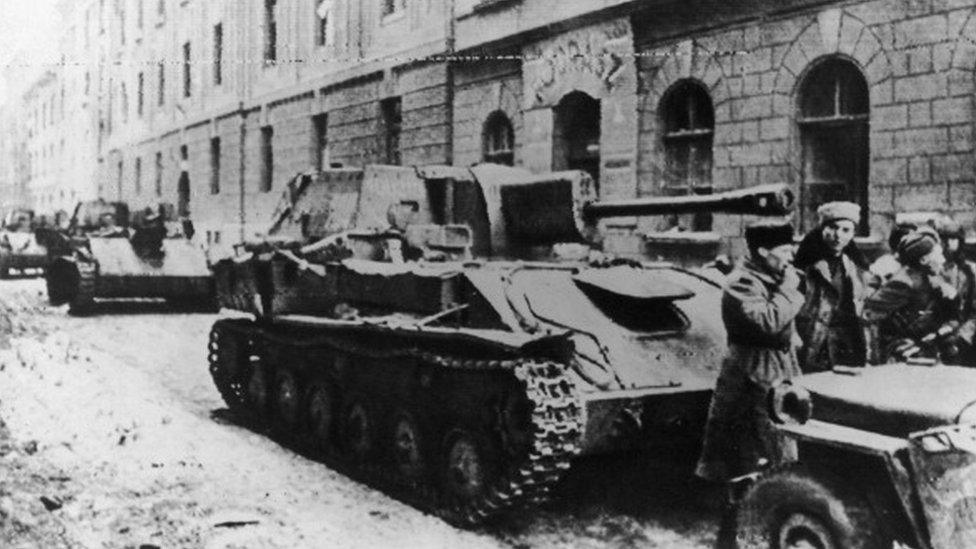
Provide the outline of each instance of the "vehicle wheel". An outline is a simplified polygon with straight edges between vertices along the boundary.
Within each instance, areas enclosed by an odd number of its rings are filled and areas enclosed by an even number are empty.
[[[345,408],[340,431],[342,449],[349,459],[360,464],[369,461],[373,456],[376,440],[377,419],[361,397],[353,397]]]
[[[335,440],[336,414],[338,407],[337,393],[334,385],[330,380],[322,379],[313,383],[309,389],[306,401],[306,418],[308,422],[308,430],[312,438],[312,446],[323,452],[328,452],[333,449]]]
[[[257,363],[252,366],[247,386],[247,399],[249,408],[257,413],[262,414],[267,408],[269,400],[269,385],[267,368],[259,363]]]
[[[446,495],[458,505],[468,504],[485,496],[496,479],[498,472],[497,449],[482,431],[459,428],[448,433],[444,446],[443,482]]]
[[[299,426],[301,415],[302,406],[301,399],[301,389],[300,384],[295,374],[287,370],[282,370],[278,372],[275,381],[275,393],[274,397],[275,413],[277,418],[290,428]]]
[[[865,500],[847,487],[841,488],[840,483],[813,473],[798,465],[794,464],[764,473],[746,492],[736,511],[736,544],[741,549],[890,549],[893,541],[881,529],[873,511]]]
[[[401,409],[395,413],[392,425],[391,450],[393,464],[400,480],[410,484],[420,483],[426,475],[428,470],[426,446],[426,439],[423,428],[411,412]]]

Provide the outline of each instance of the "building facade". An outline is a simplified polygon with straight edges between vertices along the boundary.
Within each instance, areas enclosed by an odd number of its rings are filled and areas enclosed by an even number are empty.
[[[76,49],[86,57],[71,66],[86,67],[91,104],[96,192],[107,199],[123,199],[136,207],[171,201],[213,243],[235,241],[261,229],[285,182],[297,172],[330,165],[502,162],[535,170],[584,169],[595,175],[603,198],[710,193],[764,183],[789,182],[800,198],[799,225],[811,228],[817,204],[843,198],[863,205],[862,237],[881,241],[898,210],[947,210],[971,229],[976,218],[973,133],[976,68],[976,0],[743,0],[735,3],[614,0],[571,2],[556,0],[210,0],[100,0],[81,3],[72,20],[89,31]],[[615,226],[636,235],[673,227],[716,231],[737,246],[743,217],[700,214],[671,219],[615,219]],[[71,105],[80,87],[68,85]]]

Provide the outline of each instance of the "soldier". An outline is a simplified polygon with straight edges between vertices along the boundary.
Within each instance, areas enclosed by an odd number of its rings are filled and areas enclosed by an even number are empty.
[[[141,225],[136,228],[130,240],[134,248],[140,256],[160,256],[163,252],[163,242],[167,234],[167,230],[164,224],[164,220],[159,214],[147,209],[148,210],[143,218]]]
[[[804,272],[805,303],[797,318],[797,330],[804,344],[800,356],[803,372],[810,372],[827,370],[838,364],[853,366],[864,366],[866,359],[869,333],[860,318],[865,299],[872,285],[876,285],[875,278],[867,269],[867,261],[853,242],[857,224],[860,219],[860,206],[850,202],[831,202],[822,205],[818,210],[820,225],[808,233],[801,242],[795,262],[796,267]]]
[[[912,231],[916,229],[916,225],[908,223],[896,223],[890,231],[887,244],[890,252],[879,257],[871,264],[870,269],[871,273],[875,275],[880,282],[884,282],[901,269],[901,265],[897,258],[897,253],[898,245],[903,237]]]
[[[915,357],[938,358],[941,353],[940,344],[946,335],[952,334],[959,325],[954,319],[956,290],[941,277],[945,260],[938,235],[934,229],[923,226],[902,238],[898,248],[898,257],[902,267],[871,296],[865,302],[863,318],[873,328],[871,362],[883,362]]]
[[[789,223],[766,224],[748,226],[745,234],[750,256],[728,277],[721,303],[721,312],[728,336],[728,348],[711,402],[701,456],[695,474],[707,480],[722,482],[758,469],[765,462],[780,462],[796,458],[796,446],[774,428],[766,407],[768,389],[780,381],[800,375],[795,348],[797,340],[794,330],[794,319],[803,304],[803,295],[799,289],[799,276],[791,264],[794,255],[793,228]]]
[[[126,232],[124,228],[117,225],[114,213],[105,213],[100,218],[100,228],[96,234],[101,237],[122,237],[126,236]]]
[[[957,363],[969,366],[976,366],[976,349],[974,349],[974,337],[976,329],[976,266],[963,257],[963,245],[965,241],[965,230],[956,222],[946,215],[936,220],[936,229],[940,237],[947,263],[943,269],[942,276],[948,284],[957,291],[954,320],[960,324],[952,338],[947,338],[943,360],[950,363]]]

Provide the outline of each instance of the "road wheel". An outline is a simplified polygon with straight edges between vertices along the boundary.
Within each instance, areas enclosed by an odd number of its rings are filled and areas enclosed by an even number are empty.
[[[395,413],[392,425],[391,450],[392,460],[399,479],[408,484],[416,484],[422,481],[426,475],[428,470],[426,446],[426,438],[423,428],[412,413],[405,409],[401,409]]]
[[[345,408],[340,431],[342,449],[350,460],[362,464],[372,459],[376,443],[377,419],[361,397],[353,397]]]
[[[313,383],[309,389],[306,402],[306,418],[308,422],[308,430],[312,438],[312,446],[321,452],[328,452],[332,450],[335,441],[336,413],[338,406],[337,392],[333,383],[325,378]]]
[[[498,471],[497,448],[483,431],[475,429],[458,428],[450,431],[445,438],[443,472],[443,482],[444,490],[449,499],[459,508],[483,498],[488,493],[493,482],[497,479]]]
[[[789,465],[763,474],[746,492],[739,504],[736,515],[736,544],[742,549],[890,549],[893,541],[881,529],[873,511],[863,497],[832,479],[813,473],[798,465]]]
[[[276,418],[290,428],[299,427],[302,407],[300,382],[294,373],[282,368],[276,375],[274,402]]]
[[[266,367],[259,363],[254,363],[251,368],[251,372],[248,380],[247,389],[247,399],[249,408],[260,415],[267,410],[270,395],[269,380],[268,382],[269,374]]]

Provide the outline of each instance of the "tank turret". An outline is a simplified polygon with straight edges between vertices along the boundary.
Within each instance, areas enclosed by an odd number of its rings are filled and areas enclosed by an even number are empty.
[[[787,184],[771,184],[711,194],[669,197],[664,196],[609,200],[601,200],[595,195],[592,179],[584,172],[558,172],[544,176],[536,176],[501,186],[500,193],[509,242],[521,244],[545,244],[576,241],[597,242],[601,239],[597,224],[600,220],[613,217],[667,215],[703,212],[765,216],[781,216],[791,212],[795,204],[794,195]]]

